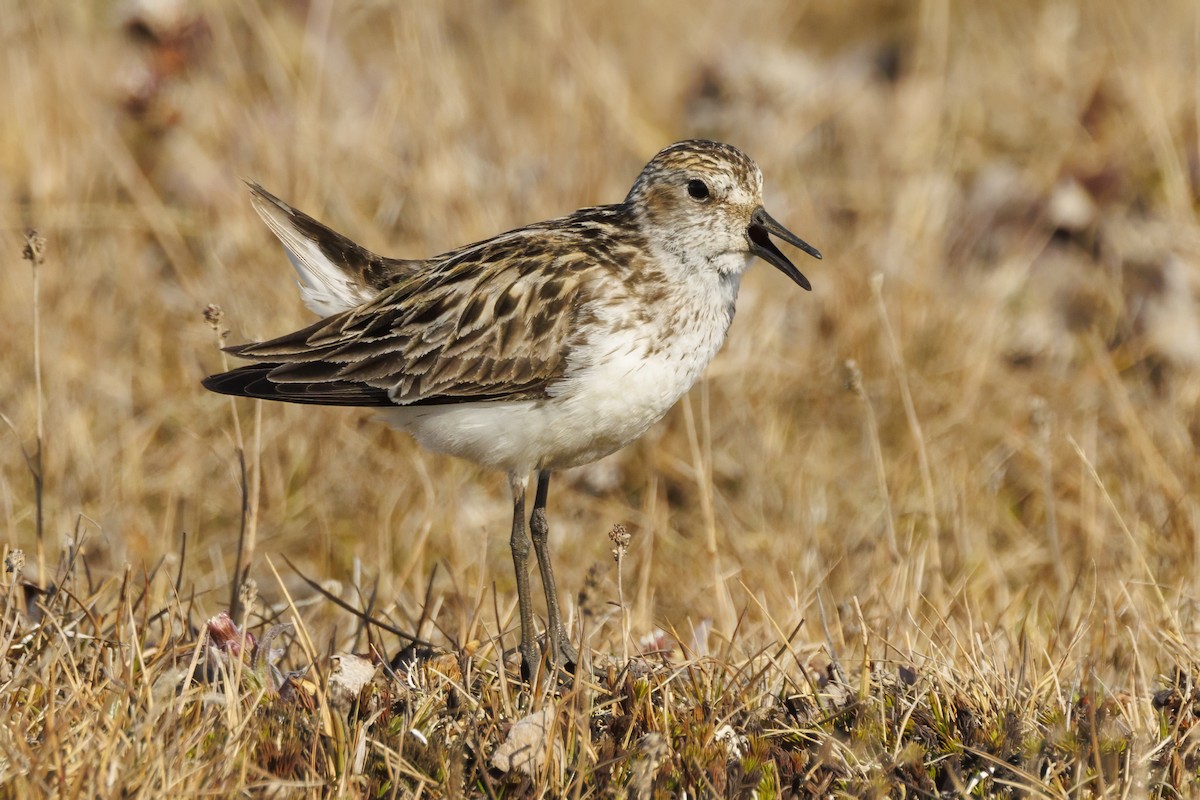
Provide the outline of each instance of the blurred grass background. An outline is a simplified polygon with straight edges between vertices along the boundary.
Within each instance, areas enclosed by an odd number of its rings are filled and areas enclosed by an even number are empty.
[[[557,478],[550,533],[564,597],[598,579],[603,598],[616,598],[607,529],[622,522],[634,536],[625,576],[635,638],[660,627],[684,631],[713,619],[715,636],[772,640],[804,618],[798,650],[854,649],[869,636],[875,657],[936,658],[1000,676],[1017,664],[1144,689],[1194,648],[1197,594],[1200,229],[1195,218],[1200,172],[1200,14],[1191,0],[1077,3],[821,2],[530,4],[479,1],[438,4],[138,0],[99,4],[21,2],[1,16],[0,245],[6,275],[0,298],[0,410],[14,422],[0,441],[0,520],[7,546],[35,550],[31,480],[19,449],[34,438],[30,267],[20,259],[24,228],[36,227],[49,242],[41,276],[47,550],[51,561],[80,534],[93,572],[179,560],[182,532],[189,538],[184,572],[212,613],[228,598],[241,503],[229,405],[198,385],[222,364],[202,309],[218,303],[234,342],[280,334],[310,322],[281,249],[251,208],[242,179],[252,179],[373,250],[416,258],[583,206],[620,200],[644,163],[668,142],[699,135],[735,143],[762,165],[770,212],[826,255],[802,266],[815,286],[809,295],[761,265],[746,278],[729,342],[701,385],[647,438],[608,461]],[[275,405],[261,409],[261,491],[254,573],[271,596],[261,558],[285,554],[319,579],[380,578],[381,595],[415,618],[430,570],[444,628],[496,586],[503,615],[516,603],[507,544],[510,509],[503,478],[420,449],[360,412]],[[619,652],[619,626],[610,620],[594,645]],[[253,406],[238,405],[248,443],[254,439]]]

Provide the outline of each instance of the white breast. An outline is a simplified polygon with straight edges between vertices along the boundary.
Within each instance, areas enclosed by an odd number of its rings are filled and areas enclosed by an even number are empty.
[[[477,403],[396,408],[384,413],[390,423],[409,432],[427,449],[461,457],[491,468],[524,474],[536,469],[561,469],[593,462],[633,442],[664,415],[695,382],[723,343],[737,291],[737,275],[715,287],[700,287],[693,297],[675,297],[646,323],[630,323],[629,308],[596,309],[599,318],[582,345],[573,351],[566,377],[554,386],[550,398],[536,401]]]

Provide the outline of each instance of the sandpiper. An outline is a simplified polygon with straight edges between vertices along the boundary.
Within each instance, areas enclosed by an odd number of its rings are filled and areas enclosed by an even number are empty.
[[[691,139],[665,147],[642,170],[624,201],[525,226],[426,260],[379,257],[252,184],[255,207],[280,240],[299,275],[303,300],[323,319],[303,329],[271,340],[228,347],[227,351],[256,363],[204,379],[204,387],[222,393],[298,403],[381,408],[386,419],[430,450],[460,457],[507,474],[514,502],[510,542],[517,579],[523,670],[531,677],[538,662],[528,571],[529,536],[524,525],[527,478],[536,471],[537,485],[529,525],[547,602],[546,654],[551,665],[562,666],[577,660],[563,625],[548,548],[547,497],[551,473],[598,460],[637,439],[691,388],[722,344],[734,313],[741,276],[756,257],[766,260],[807,291],[811,284],[772,241],[772,235],[819,259],[820,253],[773,219],[763,208],[761,171],[754,161],[732,145]]]

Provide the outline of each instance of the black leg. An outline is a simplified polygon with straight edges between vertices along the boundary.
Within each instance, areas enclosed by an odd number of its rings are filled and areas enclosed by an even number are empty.
[[[548,629],[546,636],[549,659],[552,666],[566,666],[577,664],[577,654],[563,627],[548,545],[548,525],[546,517],[546,509],[550,472],[542,469],[539,474],[534,506],[530,520],[530,529],[547,603]]]
[[[538,664],[528,572],[528,556],[530,541],[525,529],[524,515],[526,484],[527,477],[509,474],[514,506],[513,521],[510,542],[517,583],[519,610],[521,629],[521,640],[519,648],[522,660],[522,673],[527,680],[532,679]]]

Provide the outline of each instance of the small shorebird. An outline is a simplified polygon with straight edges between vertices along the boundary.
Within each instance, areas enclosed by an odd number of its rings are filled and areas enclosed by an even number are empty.
[[[389,423],[412,434],[422,446],[507,473],[514,505],[510,544],[517,578],[523,669],[531,677],[537,663],[528,567],[529,536],[524,524],[527,477],[537,472],[537,487],[529,524],[547,603],[546,651],[552,666],[577,660],[563,627],[547,543],[546,503],[551,472],[598,460],[637,439],[689,390],[721,346],[732,319],[741,276],[755,257],[764,259],[806,290],[811,284],[771,240],[772,235],[819,259],[820,253],[774,220],[763,208],[761,170],[747,155],[727,144],[694,139],[667,146],[645,166],[623,203],[583,209],[564,217],[527,226],[421,261],[377,256],[252,184],[255,208],[283,244],[299,276],[303,301],[323,319],[301,330],[268,341],[228,347],[229,353],[258,362],[203,380],[214,392],[298,403],[382,408]]]

